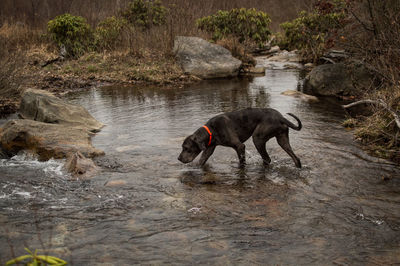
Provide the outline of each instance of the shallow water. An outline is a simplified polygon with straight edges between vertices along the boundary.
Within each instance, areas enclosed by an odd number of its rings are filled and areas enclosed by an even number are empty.
[[[99,120],[107,125],[93,139],[94,146],[105,151],[107,155],[95,161],[102,167],[101,174],[89,181],[73,180],[62,168],[63,161],[39,162],[23,154],[10,160],[0,160],[0,262],[25,253],[23,247],[43,249],[76,265],[141,264],[304,264],[375,265],[400,263],[400,169],[387,162],[369,157],[358,146],[350,132],[346,132],[340,124],[344,117],[343,110],[334,101],[322,100],[315,104],[280,94],[286,90],[301,89],[298,70],[282,70],[279,66],[267,71],[265,77],[257,77],[251,80],[243,79],[203,82],[183,88],[170,89],[158,88],[107,87],[95,89],[70,96],[70,100],[83,105]],[[302,169],[295,168],[293,161],[272,139],[266,145],[272,160],[271,167],[265,168],[251,140],[246,142],[247,166],[243,169],[239,168],[236,153],[233,149],[219,146],[204,168],[196,166],[196,162],[186,165],[177,160],[183,139],[216,114],[250,106],[255,107],[273,107],[282,113],[293,112],[303,121],[303,129],[299,132],[290,130],[290,140],[294,151],[304,164]],[[265,65],[270,63],[260,59],[259,63]]]

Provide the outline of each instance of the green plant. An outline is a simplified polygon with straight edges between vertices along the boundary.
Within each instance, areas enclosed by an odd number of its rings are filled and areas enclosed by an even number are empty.
[[[30,254],[24,255],[8,261],[6,264],[7,265],[21,264],[25,261],[28,261],[24,264],[29,266],[31,265],[33,266],[46,265],[59,265],[59,266],[68,264],[67,263],[67,262],[63,260],[53,256],[43,255],[37,255],[37,251],[36,249],[34,253],[27,248],[24,249]]]
[[[107,18],[98,24],[95,30],[95,47],[102,49],[113,49],[121,42],[123,30],[128,27],[128,23],[125,18],[112,16]]]
[[[95,73],[99,71],[98,67],[94,65],[88,65],[87,67],[87,71],[90,73]]]
[[[267,40],[271,33],[269,27],[271,21],[268,15],[262,11],[258,11],[254,8],[249,9],[243,8],[238,9],[233,9],[229,11],[225,11],[219,10],[216,14],[201,18],[196,21],[197,27],[202,30],[212,34],[212,39],[216,41],[226,37],[233,37],[238,38],[239,42],[243,43],[245,41],[249,40],[261,44]]]
[[[48,31],[51,37],[60,47],[64,45],[66,49],[68,55],[74,57],[78,57],[82,55],[85,51],[89,50],[93,42],[93,36],[92,31],[90,27],[86,22],[85,18],[78,16],[74,16],[70,14],[66,13],[66,14],[61,15],[48,22]]]
[[[345,16],[346,16],[344,2],[343,0],[336,0],[332,1],[319,1],[312,12],[301,11],[298,17],[292,21],[283,23],[280,25],[284,32],[280,37],[279,44],[281,48],[291,50],[298,49],[306,60],[311,60],[315,61],[322,56],[326,49],[332,47],[338,29],[343,29]]]
[[[131,24],[135,26],[139,27],[143,29],[148,29],[154,26],[158,26],[163,25],[166,21],[167,8],[162,5],[161,1],[157,0],[153,1],[145,0],[135,0],[129,3],[128,8],[121,12],[122,17],[123,17]]]
[[[241,43],[235,38],[224,38],[222,39],[217,41],[217,44],[227,49],[231,52],[232,56],[242,61],[243,66],[254,66],[256,65],[256,61],[252,55],[247,51],[246,52],[245,46]]]

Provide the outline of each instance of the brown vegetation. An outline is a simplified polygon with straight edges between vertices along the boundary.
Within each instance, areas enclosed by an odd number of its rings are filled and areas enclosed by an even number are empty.
[[[69,13],[85,17],[92,26],[94,26],[107,17],[115,15],[121,10],[127,7],[130,0],[87,0],[83,1],[63,0],[2,0],[0,3],[0,23],[6,21],[16,22],[29,25],[36,28],[44,28],[49,20],[60,14]],[[300,9],[307,9],[314,0],[280,0],[282,1],[270,0],[209,0],[198,1],[192,0],[165,0],[161,2],[173,11],[171,16],[174,21],[174,25],[181,34],[185,33],[181,30],[185,28],[189,30],[194,28],[192,23],[195,19],[215,13],[218,10],[229,10],[233,8],[254,8],[268,13],[272,20],[274,30],[278,29],[279,24],[295,17]]]
[[[400,2],[396,0],[378,1],[380,0],[355,0],[349,1],[350,5],[348,11],[349,17],[348,24],[344,30],[341,45],[352,54],[351,60],[357,60],[365,65],[371,72],[376,80],[370,89],[364,92],[363,98],[382,104],[370,104],[374,114],[369,117],[359,117],[355,124],[356,128],[355,134],[363,143],[367,145],[374,154],[400,162],[400,129],[396,124],[396,114],[399,115],[400,104]]]
[[[30,87],[49,90],[57,92],[67,89],[85,87],[96,81],[123,82],[140,82],[164,83],[179,82],[187,79],[175,63],[171,54],[174,38],[178,35],[190,35],[207,37],[204,33],[199,31],[195,24],[195,20],[200,17],[212,14],[221,9],[226,10],[239,7],[254,8],[268,13],[272,20],[272,28],[278,29],[279,23],[296,16],[298,10],[305,8],[311,0],[294,1],[289,0],[275,1],[251,0],[247,1],[235,0],[224,0],[220,1],[210,0],[201,1],[183,0],[165,0],[161,2],[168,10],[165,23],[161,25],[142,29],[135,27],[125,27],[116,41],[111,40],[103,45],[98,45],[101,49],[87,53],[79,58],[58,61],[43,68],[44,63],[57,58],[59,53],[59,47],[52,43],[47,33],[47,22],[60,14],[69,13],[82,16],[86,19],[93,29],[108,17],[121,15],[123,9],[127,7],[131,0],[94,0],[82,1],[60,0],[1,0],[0,5],[0,114],[14,112],[21,90]],[[239,45],[227,40],[224,45],[247,58],[246,52]],[[247,61],[252,62],[249,57]]]

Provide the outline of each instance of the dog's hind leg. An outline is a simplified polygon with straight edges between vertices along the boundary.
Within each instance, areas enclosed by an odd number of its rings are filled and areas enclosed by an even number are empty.
[[[276,136],[277,141],[278,143],[282,148],[284,150],[288,153],[293,160],[296,166],[296,167],[300,168],[302,167],[301,164],[300,160],[294,153],[290,145],[289,140],[288,131],[286,131]]]
[[[274,130],[262,124],[259,124],[253,133],[252,137],[254,145],[261,156],[265,165],[269,165],[271,161],[271,159],[269,155],[266,150],[266,143],[269,139],[273,137],[273,132]]]
[[[199,163],[202,167],[204,165],[209,158],[213,153],[215,149],[216,146],[214,145],[212,146],[207,147],[207,149],[203,151],[203,152],[199,161]]]

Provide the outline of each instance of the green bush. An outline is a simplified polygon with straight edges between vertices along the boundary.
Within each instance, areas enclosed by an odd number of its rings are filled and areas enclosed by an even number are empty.
[[[279,44],[281,48],[291,50],[296,49],[300,50],[303,56],[307,60],[311,60],[315,61],[322,56],[326,49],[331,47],[338,29],[343,28],[344,24],[345,13],[342,0],[336,1],[321,1],[313,12],[300,11],[298,18],[291,21],[283,23],[280,25],[284,32],[280,37]]]
[[[123,34],[123,30],[128,27],[128,22],[123,18],[113,16],[107,18],[103,21],[99,23],[95,30],[95,46],[100,49],[115,49],[118,44],[122,42]]]
[[[139,27],[143,29],[149,29],[153,26],[158,26],[163,25],[166,21],[167,8],[162,5],[161,1],[157,0],[153,1],[145,0],[135,0],[130,2],[127,9],[121,12],[122,17],[124,17],[131,25]]]
[[[85,18],[78,16],[74,16],[70,14],[66,13],[66,14],[61,15],[48,22],[48,31],[52,39],[60,46],[64,45],[66,49],[68,55],[74,57],[78,57],[90,48],[93,42],[93,36],[92,31],[90,27],[86,22]]]
[[[229,11],[225,11],[219,10],[216,14],[198,19],[196,22],[198,28],[212,34],[212,39],[215,41],[228,37],[233,37],[238,38],[239,42],[252,41],[261,44],[267,40],[271,33],[269,27],[271,21],[268,14],[253,8],[249,9],[241,8],[239,9],[233,9]]]

